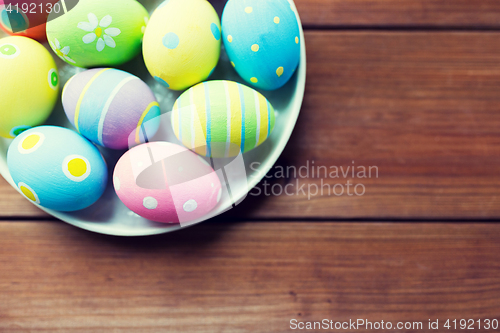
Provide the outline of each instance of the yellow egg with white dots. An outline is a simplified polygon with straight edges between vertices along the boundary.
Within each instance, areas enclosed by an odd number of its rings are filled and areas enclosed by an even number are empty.
[[[59,79],[57,67],[50,53],[39,43],[27,37],[12,36],[0,39],[0,137],[13,138],[28,128],[42,124],[48,117],[54,108],[59,92]]]
[[[209,77],[217,65],[220,53],[221,41],[221,29],[220,20],[215,10],[207,0],[170,0],[162,3],[153,13],[146,29],[143,42],[143,52],[145,63],[151,75],[162,85],[174,90],[183,90],[195,84],[205,80]]]

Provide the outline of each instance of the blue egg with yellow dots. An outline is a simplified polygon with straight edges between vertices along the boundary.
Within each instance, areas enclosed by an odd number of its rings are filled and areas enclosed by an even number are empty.
[[[77,133],[65,128],[54,126],[40,126],[27,130],[15,138],[9,147],[7,158],[7,162],[10,173],[19,191],[30,201],[43,207],[59,211],[77,211],[88,207],[97,201],[103,194],[107,184],[108,174],[106,163],[100,152],[93,144]]]
[[[232,65],[240,76],[251,86],[264,90],[276,90],[288,82],[297,69],[300,59],[300,31],[296,14],[289,0],[229,0],[225,6],[222,18],[222,35],[225,48]]]

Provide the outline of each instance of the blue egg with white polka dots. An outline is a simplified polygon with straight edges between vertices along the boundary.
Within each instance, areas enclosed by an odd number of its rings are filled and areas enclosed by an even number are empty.
[[[222,36],[225,48],[232,64],[239,75],[250,85],[263,90],[276,90],[288,82],[297,69],[300,59],[300,31],[296,13],[288,0],[229,0],[225,6],[222,18]]]
[[[106,162],[97,148],[78,133],[65,128],[53,126],[39,126],[28,130],[17,136],[9,147],[7,157],[8,168],[15,184],[21,194],[27,199],[37,205],[59,211],[76,211],[89,207],[101,197],[106,187],[108,176]]]

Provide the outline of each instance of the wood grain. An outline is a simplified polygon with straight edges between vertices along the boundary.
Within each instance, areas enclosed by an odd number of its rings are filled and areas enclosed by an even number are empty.
[[[164,236],[132,239],[107,237],[80,231],[63,223],[45,222],[0,222],[0,331],[6,333],[39,331],[50,332],[254,332],[289,332],[289,321],[294,318],[305,321],[329,318],[336,321],[362,318],[374,321],[422,321],[427,324],[428,319],[467,318],[480,319],[497,317],[500,312],[500,278],[498,274],[500,258],[500,224],[315,223],[300,221],[296,223],[207,223]]]
[[[365,185],[366,192],[363,196],[333,195],[312,195],[309,201],[307,192],[297,194],[298,187],[311,185],[312,194],[322,180],[316,177],[283,179],[279,174],[277,179],[268,180],[269,184],[294,185],[288,188],[294,195],[248,197],[241,207],[230,212],[229,217],[264,219],[277,218],[316,218],[335,219],[339,218],[416,219],[500,219],[500,213],[500,133],[500,43],[500,32],[349,32],[307,31],[306,36],[308,51],[308,69],[306,93],[301,115],[291,139],[278,164],[285,167],[311,165],[333,167],[364,166],[377,166],[379,178],[364,179],[348,177],[332,178],[321,176],[330,185],[352,183]],[[0,217],[19,216],[36,217],[45,216],[14,191],[2,180],[0,184]]]
[[[500,212],[499,190],[500,140],[500,99],[500,44],[496,43],[497,33],[435,33],[309,32],[306,39],[309,48],[306,96],[300,117],[291,140],[279,163],[285,167],[293,166],[297,168],[314,162],[316,166],[351,166],[353,160],[357,166],[378,166],[379,178],[363,179],[349,177],[334,179],[322,176],[329,185],[352,183],[365,185],[366,193],[362,196],[315,195],[309,201],[306,195],[259,196],[256,200],[247,200],[243,216],[266,218],[316,217],[321,218],[447,218],[457,219],[480,218],[498,219]],[[312,194],[321,184],[321,179],[311,177],[298,180],[301,186],[312,184]],[[269,184],[292,184],[291,191],[298,188],[293,174],[290,180],[281,178],[268,180]]]
[[[15,190],[6,182],[4,178],[0,177],[0,218],[11,217],[9,218],[18,217],[31,217],[33,218],[48,217],[50,216],[39,209],[34,205],[30,203]]]
[[[428,320],[493,319],[500,319],[500,223],[481,223],[481,219],[500,220],[500,134],[500,43],[500,3],[496,0],[295,0],[306,30],[308,69],[306,94],[299,122],[277,166],[298,168],[305,165],[333,167],[377,166],[378,177],[362,179],[348,175],[337,178],[311,176],[281,176],[277,167],[258,189],[305,186],[306,194],[251,196],[217,223],[206,223],[167,235],[132,239],[96,235],[53,220],[22,198],[0,177],[0,333],[40,332],[85,333],[118,332],[276,332],[290,332],[290,319],[301,321],[345,321],[363,319],[375,322],[422,322],[424,329],[407,332],[426,332]],[[347,181],[367,187],[364,196],[307,195],[307,187],[342,184]],[[348,219],[398,219],[404,223],[344,222]],[[449,220],[469,219],[478,223],[444,223],[434,219]],[[224,0],[214,0],[215,7],[221,12]],[[381,332],[362,328],[363,332]]]
[[[445,0],[294,0],[303,25],[307,28],[383,28],[392,29],[396,28],[437,29],[441,28],[456,29],[496,29],[500,27],[500,3],[495,0],[482,0],[478,1],[462,0],[455,0],[451,1]],[[217,12],[222,15],[226,0],[210,0]],[[141,2],[157,2],[160,0],[141,0]]]
[[[468,28],[498,28],[500,23],[500,3],[495,0],[482,0],[478,1],[462,0],[448,1],[444,0],[322,0],[295,0],[303,24],[309,27],[341,27],[348,28],[353,26],[360,27],[428,27],[457,27],[461,29]]]

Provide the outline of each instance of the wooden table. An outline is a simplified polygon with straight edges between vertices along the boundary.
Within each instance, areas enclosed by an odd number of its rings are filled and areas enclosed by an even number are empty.
[[[364,184],[365,195],[311,195],[300,192],[292,195],[248,197],[242,205],[214,221],[167,235],[144,238],[120,238],[91,234],[55,220],[36,209],[0,180],[0,332],[290,332],[293,318],[300,322],[328,320],[341,323],[361,319],[374,323],[423,322],[404,332],[428,331],[428,322],[439,319],[439,332],[461,332],[459,319],[473,319],[475,331],[500,331],[483,329],[488,319],[500,319],[500,4],[499,0],[295,0],[304,24],[308,58],[307,88],[299,123],[277,166],[300,168],[308,163],[326,167],[377,166],[378,177],[286,177],[275,175],[266,182],[277,189],[297,182],[314,192],[315,186],[343,184]],[[458,320],[457,329],[443,327],[447,319]],[[358,331],[381,332],[362,326]]]

